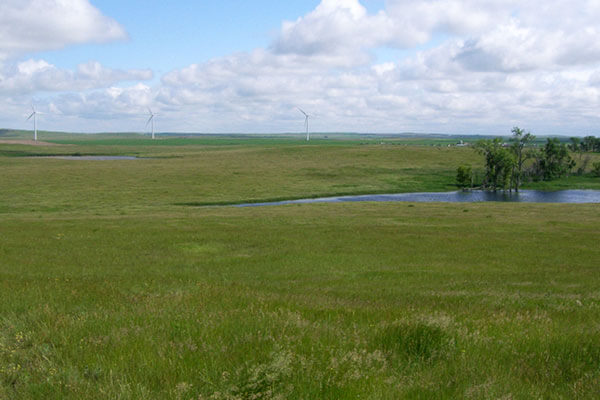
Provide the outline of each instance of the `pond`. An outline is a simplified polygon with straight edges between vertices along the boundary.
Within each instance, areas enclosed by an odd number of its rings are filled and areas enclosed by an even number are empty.
[[[139,160],[140,158],[133,156],[42,156],[37,158],[49,158],[65,160],[93,161],[101,161],[122,160]]]
[[[502,192],[472,191],[410,193],[365,195],[332,197],[293,200],[273,202],[240,204],[235,206],[240,207],[273,206],[278,205],[293,204],[316,203],[361,202],[369,201],[376,202],[487,202],[520,202],[543,203],[600,203],[600,190],[573,190],[551,191],[522,190],[517,193]]]

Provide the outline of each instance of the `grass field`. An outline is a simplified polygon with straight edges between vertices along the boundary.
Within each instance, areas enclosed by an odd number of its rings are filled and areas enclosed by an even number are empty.
[[[86,144],[61,142],[52,146],[0,145],[0,399],[263,399],[600,398],[600,342],[599,205],[369,203],[319,204],[256,208],[185,206],[352,193],[453,190],[457,164],[481,165],[480,157],[470,149],[378,144],[343,140],[335,143],[233,138],[155,146],[141,139],[138,145],[87,139]],[[22,157],[33,154],[124,154],[145,157],[134,161],[78,161]],[[599,178],[571,177],[554,186],[599,188]]]

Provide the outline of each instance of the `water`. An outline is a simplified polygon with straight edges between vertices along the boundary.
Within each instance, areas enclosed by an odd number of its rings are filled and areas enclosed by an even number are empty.
[[[241,207],[272,206],[290,204],[319,203],[360,202],[370,201],[377,202],[450,202],[454,203],[461,202],[520,202],[543,203],[600,203],[600,190],[574,190],[552,191],[521,190],[517,193],[501,192],[473,191],[411,193],[367,195],[332,197],[271,202],[241,204],[236,206]]]
[[[139,160],[140,158],[133,156],[48,156],[44,157],[37,157],[40,158],[49,158],[65,160],[72,160],[93,161],[100,161],[123,160]]]

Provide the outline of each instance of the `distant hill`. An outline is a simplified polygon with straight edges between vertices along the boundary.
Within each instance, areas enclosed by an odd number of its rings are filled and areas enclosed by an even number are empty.
[[[311,132],[311,139],[318,140],[328,139],[349,140],[396,140],[416,143],[422,141],[448,144],[461,141],[473,143],[482,140],[500,137],[508,141],[509,135],[496,135],[480,134],[470,135],[434,133],[419,133],[411,132],[376,134],[372,133],[342,132]],[[234,133],[217,134],[213,133],[196,133],[162,132],[156,134],[160,138],[192,138],[196,139],[207,138],[219,138],[242,139],[248,138],[259,139],[296,139],[304,137],[304,133],[299,132],[279,133],[252,133],[248,134]],[[131,132],[111,132],[89,133],[38,131],[38,135],[41,140],[52,141],[78,140],[119,139],[136,139],[147,138],[147,134]],[[33,131],[29,130],[5,129],[0,129],[0,138],[20,140],[32,139]],[[544,143],[547,137],[556,137],[564,143],[570,139],[566,136],[547,136],[537,135],[536,143]]]

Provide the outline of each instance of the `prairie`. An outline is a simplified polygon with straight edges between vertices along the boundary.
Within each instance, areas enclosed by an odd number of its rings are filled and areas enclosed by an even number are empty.
[[[46,146],[0,145],[0,398],[18,399],[113,398],[234,399],[561,398],[598,398],[600,394],[600,249],[598,245],[599,205],[474,203],[470,204],[355,203],[295,205],[244,209],[216,205],[259,200],[340,194],[454,190],[455,167],[462,163],[482,164],[478,155],[468,149],[343,140],[332,143],[317,141],[307,145],[293,140],[208,139],[194,143],[124,143],[85,139]],[[135,155],[143,158],[135,161],[79,161],[23,157],[46,154],[94,154]],[[555,183],[567,187],[599,188],[598,178],[572,177]]]

